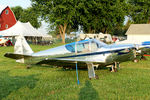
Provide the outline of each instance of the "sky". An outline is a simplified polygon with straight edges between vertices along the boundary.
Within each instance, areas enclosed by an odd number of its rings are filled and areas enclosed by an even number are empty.
[[[0,0],[0,5],[8,6],[11,7],[20,6],[25,9],[29,7],[31,7],[31,1],[29,0]],[[47,28],[47,24],[44,22],[42,22],[42,26],[38,29],[41,33],[47,33],[46,26]]]
[[[22,8],[26,8],[31,6],[31,1],[29,0],[0,0],[0,5],[6,5],[10,7],[21,6]]]

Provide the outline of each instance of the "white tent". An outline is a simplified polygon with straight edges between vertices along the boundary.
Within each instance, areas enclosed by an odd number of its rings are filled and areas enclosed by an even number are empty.
[[[15,24],[15,25],[8,29],[3,31],[0,31],[0,35],[5,36],[12,36],[10,37],[14,36],[18,36],[19,35],[31,37],[31,36],[36,37],[42,37],[47,36],[47,34],[43,34],[36,30],[29,22],[27,23],[23,23],[19,21]]]

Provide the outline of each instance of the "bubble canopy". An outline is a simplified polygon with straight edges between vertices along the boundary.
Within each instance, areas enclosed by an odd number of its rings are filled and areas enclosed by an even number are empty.
[[[106,44],[101,42],[94,39],[86,39],[88,40],[84,40],[76,42],[75,42],[68,44],[65,45],[66,49],[71,52],[78,52],[76,53],[85,52],[89,52],[97,49],[102,47],[106,45]]]

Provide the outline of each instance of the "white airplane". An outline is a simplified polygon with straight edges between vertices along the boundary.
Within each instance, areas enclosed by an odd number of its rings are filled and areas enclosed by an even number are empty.
[[[96,78],[94,67],[102,67],[110,65],[112,65],[112,71],[116,71],[117,67],[122,62],[123,62],[136,59],[136,53],[137,53],[136,49],[141,50],[139,55],[143,55],[145,51],[146,52],[150,52],[149,46],[150,48],[150,43],[149,41],[141,43],[142,44],[112,44],[108,45],[95,39],[91,39],[85,40],[80,41],[71,43],[46,50],[41,51],[34,53],[24,38],[25,37],[19,36],[16,42],[15,47],[15,52],[13,53],[7,53],[3,56],[10,58],[18,60],[20,59],[24,59],[25,63],[29,65],[32,64],[47,64],[56,66],[60,66],[65,68],[69,67],[72,68],[88,68],[88,74],[90,79],[92,78]]]

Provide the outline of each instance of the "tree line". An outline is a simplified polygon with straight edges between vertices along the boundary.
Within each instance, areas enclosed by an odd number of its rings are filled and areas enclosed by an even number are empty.
[[[97,33],[101,32],[106,33],[120,35],[124,35],[125,32],[128,28],[131,23],[139,23],[137,24],[144,23],[150,23],[150,0],[31,0],[33,6],[23,11],[24,13],[18,18],[21,20],[26,22],[29,17],[29,20],[34,27],[38,28],[41,24],[39,20],[40,19],[44,20],[51,25],[51,28],[55,29],[55,31],[59,32],[62,38],[62,42],[65,43],[65,33],[68,33],[72,31],[78,30],[78,27],[81,26],[83,31],[86,33]],[[125,19],[125,17],[128,17],[129,19],[126,25],[124,25]],[[32,20],[35,19],[37,20]]]
[[[26,9],[21,8],[23,7],[17,6],[16,7],[12,7],[11,9],[13,12],[15,16],[17,21],[20,20],[18,21],[25,22],[30,22],[33,27],[35,28],[39,28],[41,25],[41,21],[39,20],[40,16],[34,9],[33,7],[30,7]]]

